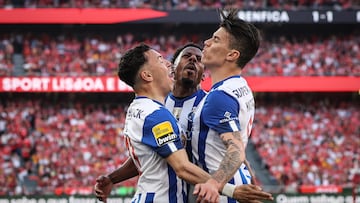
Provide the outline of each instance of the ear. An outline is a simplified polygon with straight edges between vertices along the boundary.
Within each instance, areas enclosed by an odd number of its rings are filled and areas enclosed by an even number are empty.
[[[145,81],[147,82],[151,82],[153,79],[152,73],[151,72],[147,70],[144,70],[140,72],[140,78]]]
[[[205,79],[205,74],[203,72],[201,80],[202,81],[206,80]]]
[[[227,60],[232,61],[236,61],[240,56],[241,55],[239,51],[234,49],[230,50],[226,57]]]

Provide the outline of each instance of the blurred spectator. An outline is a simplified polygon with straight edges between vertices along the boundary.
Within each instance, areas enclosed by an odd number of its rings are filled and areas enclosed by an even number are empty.
[[[186,34],[179,37],[171,34],[167,35],[162,34],[155,36],[148,34],[146,38],[140,35],[127,33],[118,35],[113,39],[107,39],[89,34],[82,37],[78,37],[74,35],[57,35],[53,36],[49,34],[36,35],[31,33],[24,35],[17,35],[13,38],[5,37],[0,42],[0,75],[11,75],[13,66],[12,56],[14,52],[22,51],[22,55],[24,60],[23,71],[27,76],[75,76],[104,75],[111,76],[116,74],[117,64],[121,57],[123,52],[136,44],[143,41],[160,51],[167,58],[171,58],[175,48],[180,46],[189,41],[201,44],[205,35],[201,33],[197,35]],[[262,43],[259,51],[255,58],[249,64],[248,68],[244,70],[243,74],[247,76],[360,76],[360,36],[355,33],[350,33],[346,35],[331,35],[327,37],[310,35],[306,37],[297,38],[294,36],[287,38],[281,36],[274,39],[265,39]]]
[[[5,37],[0,37],[0,76],[10,76],[12,73],[13,65],[12,61],[12,57],[14,53],[14,47],[12,41],[11,43],[11,38],[4,36]]]
[[[331,185],[348,186],[351,181],[351,171],[356,165],[355,160],[360,160],[360,142],[359,138],[360,130],[360,120],[359,103],[353,103],[340,99],[328,98],[317,100],[316,97],[312,98],[309,94],[303,98],[289,97],[283,100],[279,97],[275,103],[268,101],[264,102],[258,105],[255,117],[254,127],[251,139],[270,171],[280,182],[283,186],[316,185]]]
[[[73,186],[78,186],[88,192],[92,192],[92,186],[97,176],[118,166],[127,158],[127,152],[123,144],[122,132],[125,116],[125,110],[122,104],[112,107],[108,104],[87,104],[79,102],[71,102],[59,101],[55,103],[45,99],[25,100],[20,98],[12,101],[7,100],[5,105],[0,105],[1,112],[0,123],[1,130],[0,151],[0,184],[4,186],[0,190],[0,194],[14,195],[19,194],[52,194],[57,190],[67,188],[70,192],[80,193]],[[123,184],[133,186],[137,181],[131,180]],[[111,157],[115,153],[120,156]]]
[[[244,75],[267,76],[360,76],[360,54],[359,50],[360,38],[356,35],[351,35],[343,37],[334,35],[329,37],[310,36],[305,39],[289,40],[284,37],[278,37],[277,40],[263,41],[260,49],[257,55],[254,59],[244,71]]]

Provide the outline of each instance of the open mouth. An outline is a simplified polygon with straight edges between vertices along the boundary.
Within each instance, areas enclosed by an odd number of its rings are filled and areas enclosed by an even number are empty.
[[[196,68],[194,64],[189,64],[185,66],[184,69],[185,70],[196,71]]]

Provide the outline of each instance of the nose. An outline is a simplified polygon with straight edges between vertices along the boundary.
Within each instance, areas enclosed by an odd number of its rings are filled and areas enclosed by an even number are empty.
[[[198,61],[197,60],[197,59],[196,55],[192,54],[189,58],[189,61],[194,62]]]
[[[204,46],[209,46],[210,42],[210,39],[208,39],[204,41]]]
[[[165,63],[166,65],[169,69],[173,67],[173,64],[168,60],[164,60],[167,62]]]

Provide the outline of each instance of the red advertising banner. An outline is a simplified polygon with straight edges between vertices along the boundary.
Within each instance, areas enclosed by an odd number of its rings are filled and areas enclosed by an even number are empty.
[[[119,80],[116,76],[112,77],[102,76],[104,77],[0,77],[0,92],[130,92],[133,90],[123,82]],[[360,91],[360,77],[245,77],[253,91],[258,92],[356,92]],[[211,88],[211,78],[206,78],[202,83],[202,87],[207,91]]]
[[[116,77],[107,77],[102,77],[6,77],[0,78],[0,91],[3,92],[131,92],[132,88],[127,85]]]
[[[309,193],[307,194],[316,193],[340,193],[344,190],[343,189],[341,186],[331,185],[317,186],[307,185],[303,185],[302,187],[301,185],[299,189],[301,193]]]
[[[0,23],[7,24],[45,24],[68,24],[108,24],[126,22],[148,19],[157,18],[167,16],[166,12],[157,11],[150,9],[95,9],[89,8],[83,9],[75,8],[37,9],[20,9],[0,9]]]
[[[0,10],[0,23],[11,24],[20,24],[24,23],[31,24],[40,24],[44,23],[49,24],[104,24],[146,20],[146,23],[209,23],[218,24],[219,20],[217,11],[214,9],[202,9],[194,11],[192,10],[178,10],[158,11],[149,9],[129,8],[124,8],[120,9],[116,8],[4,8]],[[239,17],[247,21],[255,23],[263,23],[267,24],[271,23],[292,24],[351,24],[358,25],[360,21],[360,11],[353,9],[334,10],[334,9],[319,10],[317,9],[313,10],[309,9],[303,10],[281,10],[265,9],[247,10],[241,9],[238,13]]]
[[[356,92],[360,91],[360,77],[245,77],[253,91],[258,92]],[[202,87],[208,91],[211,87],[211,79],[207,78],[202,82]]]

